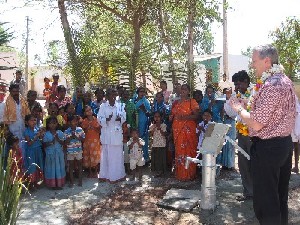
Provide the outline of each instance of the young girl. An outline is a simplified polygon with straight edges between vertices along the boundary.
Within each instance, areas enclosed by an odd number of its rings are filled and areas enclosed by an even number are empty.
[[[45,128],[46,126],[46,122],[47,118],[52,117],[56,117],[58,122],[58,128],[61,129],[62,129],[65,123],[65,122],[62,116],[58,114],[58,109],[59,109],[57,104],[55,103],[49,103],[48,110],[48,115],[44,118],[43,125]]]
[[[18,137],[11,134],[11,135],[7,137],[7,143],[11,150],[10,149],[9,155],[10,153],[12,157],[11,158],[12,160],[10,170],[11,177],[10,178],[10,183],[13,183],[18,180],[23,180],[24,178],[24,167],[22,155],[22,151],[19,145],[19,139]]]
[[[84,130],[86,135],[85,140],[83,144],[83,166],[88,169],[89,172],[88,177],[91,178],[97,178],[97,168],[99,168],[100,158],[101,153],[100,138],[100,125],[97,120],[97,119],[93,114],[92,108],[90,106],[86,106],[85,109],[85,114],[86,118],[84,119],[82,123],[82,127]]]
[[[131,129],[131,137],[127,144],[129,146],[130,154],[129,153],[130,169],[132,170],[133,174],[133,179],[137,178],[136,177],[137,174],[140,181],[142,177],[141,167],[145,165],[145,161],[143,157],[143,153],[142,148],[143,147],[145,143],[143,139],[139,138],[139,133],[137,129]]]
[[[44,133],[43,130],[39,129],[36,125],[37,121],[35,117],[32,115],[26,115],[25,118],[26,130],[25,128],[24,136],[26,141],[25,148],[25,163],[27,171],[26,171],[29,178],[30,188],[36,188],[39,182],[43,180],[43,172],[44,164],[43,160],[42,143],[40,139],[41,139]]]
[[[45,147],[46,156],[45,161],[45,165],[44,169],[45,175],[45,181],[46,185],[55,189],[60,189],[64,186],[65,182],[65,176],[66,174],[65,169],[64,152],[63,154],[64,135],[61,130],[57,130],[58,126],[58,122],[57,118],[52,116],[46,119],[46,128],[47,130],[43,138],[43,142]]]
[[[153,136],[152,150],[151,153],[151,171],[153,172],[157,172],[156,176],[160,176],[166,172],[167,163],[166,162],[166,142],[167,128],[166,124],[162,123],[162,117],[160,113],[155,111],[154,116],[154,124],[151,125],[149,129],[150,135]]]
[[[78,185],[82,187],[82,142],[84,142],[85,137],[85,133],[81,127],[78,127],[78,123],[79,121],[78,116],[74,115],[75,116],[69,116],[68,118],[69,128],[64,132],[66,140],[67,150],[67,160],[69,168],[68,171],[69,172],[70,184],[69,186],[72,187],[74,183],[74,179],[73,174],[75,163],[78,168],[78,172],[79,178]]]

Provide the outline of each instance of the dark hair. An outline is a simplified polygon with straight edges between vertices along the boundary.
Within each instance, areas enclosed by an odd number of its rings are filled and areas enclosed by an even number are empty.
[[[57,87],[57,92],[59,92],[63,90],[67,91],[66,90],[66,89],[64,85],[60,85],[58,86]]]
[[[211,114],[209,115],[213,116],[213,112],[211,110],[207,109],[203,111],[203,115],[205,112]]]
[[[49,130],[49,125],[52,121],[56,121],[57,125],[58,123],[57,117],[53,116],[51,116],[47,118],[46,121],[46,129]]]
[[[19,89],[19,84],[13,83],[11,85],[10,83],[9,90],[10,91],[12,91],[12,89]]]
[[[159,111],[155,111],[153,114],[153,118],[155,115],[155,114],[159,114],[161,118],[163,117],[163,113]]]
[[[110,94],[118,92],[117,91],[117,90],[113,88],[108,88],[106,91],[106,96],[107,98]]]
[[[50,102],[48,106],[48,108],[49,108],[54,105],[55,107],[56,105],[57,109],[59,109],[58,104],[54,102]]]
[[[167,82],[164,80],[162,80],[161,79],[160,84],[165,84],[167,87]]]
[[[35,94],[37,95],[37,91],[33,90],[28,90],[27,95],[27,99],[30,95]]]
[[[15,74],[22,74],[22,71],[20,70],[16,70]]]
[[[161,92],[157,92],[156,95],[157,96],[158,95],[162,95],[162,97],[164,97],[163,92],[159,91]]]
[[[68,107],[72,105],[75,107],[75,106],[72,102],[68,102],[64,107],[65,111],[67,111]]]
[[[186,84],[182,84],[181,87],[182,88],[184,86],[186,86],[190,92],[191,89],[189,85],[185,83]]]
[[[237,80],[241,82],[245,82],[246,81],[249,85],[250,83],[250,78],[248,74],[245,70],[241,70],[243,71],[239,71],[238,74]]]
[[[11,147],[14,143],[19,142],[19,138],[16,136],[12,134],[8,135],[8,136],[6,140],[8,147],[11,148]]]
[[[69,122],[74,121],[72,120],[76,120],[78,122],[79,121],[79,117],[76,115],[68,115],[67,120]]]
[[[41,105],[37,104],[35,104],[32,109],[31,111],[34,111],[32,110],[38,109],[39,112],[42,112],[43,111]]]
[[[232,76],[232,82],[235,83],[238,81],[238,77],[239,75],[240,74],[236,73]]]
[[[144,89],[146,93],[146,88],[141,86],[142,87],[140,87],[136,90],[136,94],[137,94],[141,91],[140,90]]]
[[[48,80],[50,81],[51,80],[47,77],[45,77],[44,80],[45,83],[47,79]]]
[[[28,127],[28,126],[27,122],[32,118],[36,118],[31,114],[29,114],[25,116],[25,126]]]
[[[194,95],[198,94],[203,97],[203,94],[201,90],[196,90],[193,92],[193,96],[196,96]]]
[[[93,108],[89,105],[85,105],[84,109],[84,113],[88,108],[88,107],[92,109]]]
[[[205,93],[207,93],[208,88],[210,88],[214,91],[212,92],[215,92],[215,88],[210,84],[208,85],[207,86],[205,90]]]
[[[105,93],[103,89],[97,88],[94,92],[95,96],[96,95],[100,92],[102,92],[104,96],[105,94]]]

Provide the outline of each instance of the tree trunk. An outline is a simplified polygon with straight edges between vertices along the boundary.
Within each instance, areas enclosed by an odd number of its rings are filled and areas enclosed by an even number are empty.
[[[63,28],[64,36],[67,46],[67,48],[71,64],[72,70],[72,79],[74,87],[79,86],[83,86],[85,82],[81,75],[80,68],[79,59],[78,61],[77,56],[74,42],[72,37],[71,30],[68,20],[65,5],[65,0],[58,0],[58,5],[61,22]]]
[[[169,69],[171,72],[172,84],[174,85],[176,81],[176,74],[175,67],[172,50],[171,41],[170,37],[169,36],[165,30],[164,24],[166,19],[167,19],[167,15],[164,15],[163,8],[163,0],[160,0],[159,3],[159,15],[158,22],[161,32],[161,34],[163,42],[167,47],[168,51],[169,65]]]
[[[187,49],[187,79],[189,86],[190,84],[191,92],[193,91],[195,87],[195,83],[194,68],[195,68],[194,61],[193,51],[194,33],[194,26],[195,14],[196,4],[196,0],[191,0],[189,1],[188,18],[188,30]]]
[[[141,43],[141,30],[138,19],[137,17],[133,22],[132,24],[134,33],[134,41],[132,54],[131,61],[131,74],[129,78],[129,83],[131,90],[131,91],[135,91],[136,87],[136,82],[135,84],[136,79],[136,75],[138,64],[139,57],[140,53]]]

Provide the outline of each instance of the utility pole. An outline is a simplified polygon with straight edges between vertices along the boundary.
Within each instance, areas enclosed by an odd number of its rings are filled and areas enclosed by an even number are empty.
[[[226,76],[226,80],[229,80],[229,76],[228,61],[228,48],[227,31],[227,1],[225,0],[223,0],[223,72]]]
[[[25,93],[27,93],[28,89],[28,84],[29,78],[28,74],[29,70],[29,56],[28,58],[29,53],[28,49],[29,41],[29,18],[27,15],[26,20],[26,56],[25,73]]]

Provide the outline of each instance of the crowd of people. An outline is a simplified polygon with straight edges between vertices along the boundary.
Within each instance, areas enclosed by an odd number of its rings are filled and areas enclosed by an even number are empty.
[[[176,180],[187,181],[195,179],[198,175],[196,163],[185,168],[186,157],[199,157],[197,150],[201,149],[205,131],[211,122],[230,124],[230,128],[227,135],[234,140],[238,139],[238,145],[251,155],[251,161],[247,160],[242,154],[238,153],[238,164],[243,186],[243,194],[236,199],[240,201],[253,199],[255,212],[261,224],[287,224],[287,187],[291,171],[292,143],[291,135],[295,116],[295,94],[290,80],[284,75],[282,70],[275,71],[267,77],[261,76],[278,64],[277,50],[270,46],[264,46],[253,50],[253,64],[258,80],[255,85],[251,84],[249,76],[246,71],[239,71],[232,76],[234,89],[229,88],[224,89],[221,97],[212,85],[207,85],[204,94],[198,89],[192,93],[188,84],[173,83],[173,92],[169,91],[165,80],[160,82],[161,90],[157,92],[151,103],[145,87],[139,87],[133,95],[130,91],[121,86],[105,89],[98,88],[92,93],[79,87],[75,89],[72,97],[67,96],[66,88],[59,84],[59,77],[56,73],[50,86],[49,78],[45,78],[45,90],[47,114],[44,113],[44,109],[37,100],[37,92],[29,89],[26,100],[21,93],[23,89],[20,75],[16,75],[16,80],[12,81],[9,87],[9,94],[6,98],[2,122],[7,125],[6,146],[4,157],[7,158],[10,149],[14,157],[18,159],[18,165],[32,188],[44,181],[47,186],[55,189],[64,187],[67,178],[70,187],[74,185],[74,180],[78,177],[78,185],[82,186],[83,170],[92,178],[98,177],[100,182],[109,182],[114,183],[125,179],[127,174],[131,174],[131,179],[140,179],[145,166],[150,166],[153,176],[164,176],[168,170],[174,169]],[[217,164],[221,165],[221,170],[235,170],[235,147],[227,141],[217,159]],[[294,145],[298,146],[299,139],[293,139]],[[293,171],[298,172],[298,161]]]

